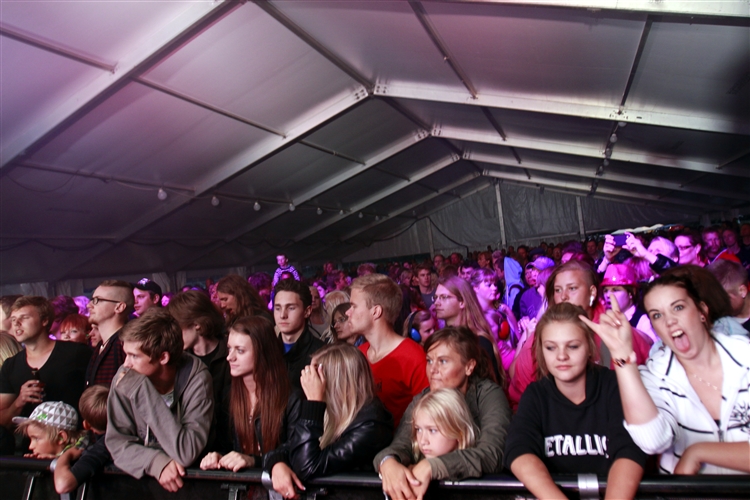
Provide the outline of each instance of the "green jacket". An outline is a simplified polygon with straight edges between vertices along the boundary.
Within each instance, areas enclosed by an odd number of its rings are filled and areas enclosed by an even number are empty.
[[[478,381],[470,383],[465,396],[468,407],[479,433],[474,447],[455,451],[438,458],[427,459],[431,466],[433,480],[458,480],[470,477],[479,477],[485,474],[501,473],[503,466],[503,453],[507,431],[510,423],[511,413],[506,396],[498,385],[485,378]],[[404,466],[413,463],[412,432],[412,414],[415,403],[431,390],[427,388],[413,399],[402,418],[391,445],[377,454],[373,462],[375,470],[379,470],[380,463],[385,456],[394,455]]]

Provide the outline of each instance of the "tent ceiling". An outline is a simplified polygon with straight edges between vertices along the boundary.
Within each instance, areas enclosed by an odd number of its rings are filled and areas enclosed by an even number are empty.
[[[710,212],[748,213],[750,202],[750,5],[737,1],[689,2],[528,0],[514,1],[260,1],[252,2],[5,2],[0,15],[1,86],[0,269],[2,283],[259,264],[283,247],[297,260],[312,261],[332,255],[341,257],[410,226],[414,221],[501,182],[692,213],[697,217]],[[167,193],[166,201],[156,198],[159,188]]]

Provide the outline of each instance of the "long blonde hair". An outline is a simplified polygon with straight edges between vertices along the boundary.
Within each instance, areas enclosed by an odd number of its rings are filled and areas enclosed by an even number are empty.
[[[458,449],[466,449],[474,446],[476,438],[474,423],[464,397],[457,389],[442,388],[435,391],[430,391],[415,404],[412,414],[412,446],[415,463],[424,458],[419,448],[415,423],[417,412],[424,411],[434,421],[440,433],[450,439],[456,439],[458,443]]]
[[[12,335],[5,331],[0,331],[0,366],[2,366],[5,360],[13,356],[22,350],[21,346]]]
[[[337,440],[349,426],[362,408],[375,398],[375,386],[370,367],[365,357],[357,348],[345,343],[336,343],[324,347],[315,353],[312,361],[313,365],[322,365],[326,381],[326,409],[324,421],[324,432],[320,439],[320,449],[324,448]]]

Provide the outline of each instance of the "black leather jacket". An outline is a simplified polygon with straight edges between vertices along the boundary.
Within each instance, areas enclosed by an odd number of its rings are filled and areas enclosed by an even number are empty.
[[[393,434],[393,419],[379,399],[375,398],[363,407],[349,426],[339,438],[324,449],[320,450],[320,438],[323,434],[326,403],[303,401],[300,416],[293,434],[285,446],[289,465],[302,481],[316,477],[354,470],[372,470],[372,461],[375,455],[391,441]]]
[[[279,437],[279,445],[276,450],[271,450],[262,456],[254,455],[255,463],[255,467],[270,465],[269,471],[277,461],[283,459],[283,455],[277,456],[275,462],[273,457],[278,449],[283,449],[286,443],[290,438],[294,431],[297,422],[300,416],[301,406],[304,396],[301,391],[293,389],[289,397],[287,406],[284,414],[281,431]],[[256,416],[253,421],[255,434],[262,450],[263,448],[263,438],[261,428],[261,416]],[[239,442],[238,436],[234,432],[234,451],[242,453],[242,449]]]

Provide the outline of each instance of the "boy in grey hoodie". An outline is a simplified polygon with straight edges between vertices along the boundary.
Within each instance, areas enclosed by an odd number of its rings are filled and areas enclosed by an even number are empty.
[[[183,352],[182,332],[179,325],[165,310],[155,309],[126,325],[121,335],[127,359],[115,376],[108,403],[108,419],[106,443],[116,466],[139,479],[145,474],[153,476],[167,491],[174,492],[182,487],[185,468],[198,459],[207,444],[213,415],[213,396],[211,376],[200,359]]]

